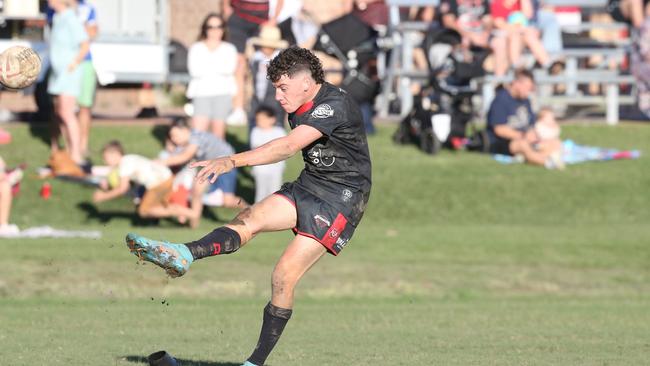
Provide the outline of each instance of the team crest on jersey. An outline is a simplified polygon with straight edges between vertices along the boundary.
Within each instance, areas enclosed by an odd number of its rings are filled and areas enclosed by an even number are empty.
[[[344,202],[348,202],[352,197],[353,194],[352,193],[349,189],[344,189],[342,192],[342,199]]]
[[[329,104],[322,104],[318,106],[317,106],[313,112],[312,111],[311,116],[314,118],[328,118],[333,116],[334,115],[334,111]]]

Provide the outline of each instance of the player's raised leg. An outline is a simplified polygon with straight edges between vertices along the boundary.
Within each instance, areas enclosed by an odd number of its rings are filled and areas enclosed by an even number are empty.
[[[296,226],[296,209],[287,199],[276,195],[272,195],[251,207],[242,210],[228,225],[220,227],[209,233],[201,239],[183,244],[177,244],[149,239],[130,232],[125,239],[131,251],[141,259],[151,262],[161,267],[172,277],[179,277],[186,273],[193,261],[202,258],[217,255],[233,253],[248,242],[259,232],[287,230]]]
[[[272,277],[272,300],[265,306],[263,314],[263,323],[258,342],[253,352],[243,366],[262,366],[279,339],[292,313],[294,294],[295,288],[301,278],[326,252],[325,247],[313,239],[299,234],[286,249],[275,267]]]

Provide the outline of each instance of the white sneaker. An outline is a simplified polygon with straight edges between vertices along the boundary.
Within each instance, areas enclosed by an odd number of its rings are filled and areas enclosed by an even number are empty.
[[[0,225],[0,237],[13,237],[17,236],[20,232],[19,228],[14,224],[8,224],[4,225]]]
[[[226,119],[226,123],[229,125],[236,126],[243,126],[247,124],[247,117],[246,113],[243,109],[239,108],[235,109],[234,109]]]

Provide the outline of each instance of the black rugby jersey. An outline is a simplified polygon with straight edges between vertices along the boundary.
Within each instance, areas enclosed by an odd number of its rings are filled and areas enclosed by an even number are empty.
[[[345,91],[328,83],[324,83],[314,99],[301,107],[294,113],[289,114],[289,125],[293,129],[301,125],[308,125],[320,131],[323,136],[302,150],[305,167],[296,182],[319,197],[333,204],[358,205],[365,207],[369,197],[371,186],[371,165],[366,135],[361,113],[358,106]]]

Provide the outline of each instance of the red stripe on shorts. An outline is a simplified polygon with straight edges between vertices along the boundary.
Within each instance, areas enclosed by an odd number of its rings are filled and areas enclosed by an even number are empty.
[[[338,239],[344,230],[347,224],[347,219],[340,213],[339,213],[333,223],[320,241],[325,246],[332,252],[335,252],[333,248]]]

